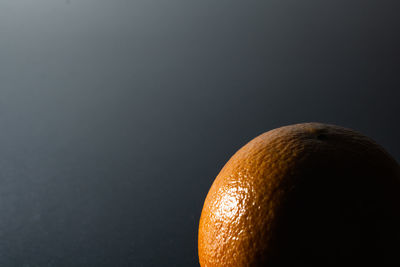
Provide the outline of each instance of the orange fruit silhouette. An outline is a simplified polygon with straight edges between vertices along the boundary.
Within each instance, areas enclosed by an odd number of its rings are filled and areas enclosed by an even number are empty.
[[[359,267],[365,264],[379,266],[388,263],[400,265],[400,166],[383,148],[367,137],[352,130],[337,126],[318,123],[302,123],[278,128],[258,136],[236,152],[219,173],[211,187],[206,198],[200,218],[198,238],[198,249],[200,265],[204,267],[223,266],[293,266],[297,264],[319,266],[352,264]]]

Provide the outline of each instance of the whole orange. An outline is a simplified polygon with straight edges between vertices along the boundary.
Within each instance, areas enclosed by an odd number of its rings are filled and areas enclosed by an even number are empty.
[[[223,266],[291,266],[295,264],[319,265],[317,266],[352,264],[358,266],[369,264],[377,266],[387,263],[400,265],[400,166],[384,149],[369,138],[355,131],[338,126],[318,123],[302,123],[278,128],[258,136],[236,152],[219,173],[211,187],[206,198],[199,223],[198,246],[200,265],[204,267]]]

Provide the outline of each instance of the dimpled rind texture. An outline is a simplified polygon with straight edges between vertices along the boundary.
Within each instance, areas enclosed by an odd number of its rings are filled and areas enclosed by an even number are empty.
[[[349,263],[360,263],[360,257],[367,258],[366,262],[377,263],[398,261],[397,252],[400,235],[396,227],[399,222],[400,168],[397,162],[382,148],[369,138],[352,130],[333,125],[317,123],[302,123],[278,128],[258,136],[236,152],[219,173],[209,191],[204,204],[199,224],[198,243],[199,260],[202,267],[227,266],[273,266],[285,264],[342,264],[345,259]]]

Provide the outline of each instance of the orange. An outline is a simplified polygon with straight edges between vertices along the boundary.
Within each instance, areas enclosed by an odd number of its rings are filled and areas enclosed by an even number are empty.
[[[258,136],[236,152],[219,173],[208,192],[200,218],[198,237],[198,249],[200,265],[204,267],[223,266],[293,266],[297,264],[320,266],[332,265],[339,266],[350,264],[360,266],[366,264],[379,266],[385,263],[400,265],[400,168],[398,163],[381,147],[369,138],[355,131],[338,126],[318,123],[302,123],[278,128]]]

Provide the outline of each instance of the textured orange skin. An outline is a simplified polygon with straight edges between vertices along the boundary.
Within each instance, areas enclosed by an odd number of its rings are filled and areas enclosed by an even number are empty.
[[[400,168],[397,162],[374,141],[352,130],[333,125],[317,123],[306,123],[282,127],[260,135],[241,148],[226,164],[216,178],[209,191],[204,204],[199,224],[198,247],[200,265],[204,267],[225,266],[285,266],[285,264],[317,264],[321,266],[328,264],[394,263],[399,264],[400,222]]]

